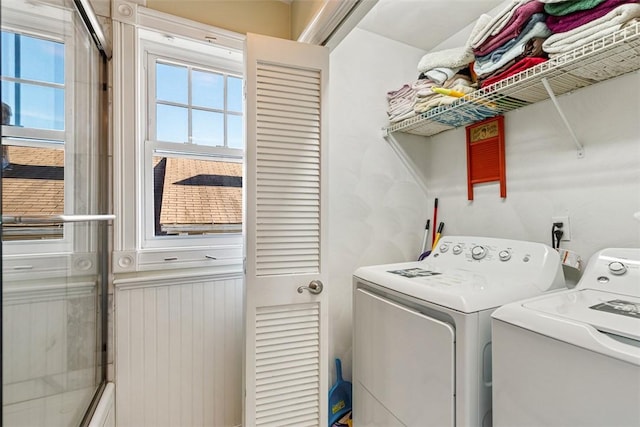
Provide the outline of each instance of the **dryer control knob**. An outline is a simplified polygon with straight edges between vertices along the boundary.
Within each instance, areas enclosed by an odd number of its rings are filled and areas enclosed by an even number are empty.
[[[462,253],[463,249],[461,245],[455,245],[453,248],[453,253],[456,255],[460,255],[458,254]]]
[[[613,261],[615,262],[611,262],[608,266],[610,272],[615,275],[621,275],[627,272],[627,268],[623,263],[618,261]]]
[[[449,248],[449,245],[446,243],[444,243],[439,246],[439,249],[442,254],[443,253],[447,252]]]
[[[478,260],[482,259],[486,256],[487,252],[486,248],[485,248],[481,246],[474,246],[471,251],[472,258]]]
[[[502,261],[508,261],[511,257],[511,253],[507,250],[503,250],[499,252],[499,259]]]

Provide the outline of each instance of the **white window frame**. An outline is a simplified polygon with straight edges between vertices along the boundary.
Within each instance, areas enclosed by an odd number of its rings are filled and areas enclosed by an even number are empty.
[[[115,0],[116,7],[112,9],[114,41],[113,121],[114,147],[114,208],[115,212],[113,269],[115,273],[123,273],[201,267],[210,269],[213,274],[237,273],[242,270],[243,246],[242,232],[199,236],[155,236],[153,197],[153,174],[152,159],[154,150],[175,151],[176,145],[153,140],[149,132],[150,104],[148,70],[154,68],[149,66],[149,54],[194,65],[202,65],[204,69],[218,70],[244,78],[243,50],[245,36],[153,10],[125,0]],[[242,161],[242,150],[185,144],[179,151],[205,159],[212,156],[224,161]]]
[[[73,11],[59,7],[42,4],[26,6],[23,2],[12,0],[3,1],[2,31],[15,33],[61,43],[65,45],[65,126],[64,131],[36,129],[28,129],[11,126],[2,126],[2,144],[57,149],[64,147],[64,171],[65,176],[64,187],[64,213],[74,212],[74,186],[71,177],[75,176],[73,154],[76,148],[74,139],[75,119],[73,112],[75,95],[74,87],[75,73],[75,49]],[[74,250],[74,224],[63,224],[63,239],[29,240],[3,241],[3,250],[8,257],[15,256],[69,253]],[[6,81],[16,81],[16,79],[5,78]],[[14,212],[3,212],[4,215],[10,215]]]
[[[156,248],[199,247],[205,249],[210,246],[234,244],[241,237],[241,233],[222,233],[218,235],[155,236],[154,207],[153,180],[153,169],[152,158],[155,150],[161,150],[169,153],[174,152],[176,157],[194,157],[204,160],[212,159],[241,163],[243,158],[243,150],[206,146],[188,143],[174,143],[155,140],[156,124],[155,67],[156,61],[185,65],[211,71],[215,70],[236,76],[242,76],[242,62],[237,63],[236,67],[230,68],[233,64],[229,61],[223,61],[216,59],[226,52],[220,52],[219,48],[205,49],[198,43],[184,39],[180,40],[180,49],[175,49],[176,37],[163,35],[161,40],[145,31],[141,31],[141,43],[140,56],[142,74],[139,81],[142,87],[146,89],[146,105],[140,106],[141,110],[146,109],[147,116],[143,123],[147,123],[143,151],[144,197],[140,228],[144,230],[142,249]]]

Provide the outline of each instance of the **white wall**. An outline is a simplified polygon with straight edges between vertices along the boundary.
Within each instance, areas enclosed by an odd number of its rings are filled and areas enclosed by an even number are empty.
[[[385,94],[387,90],[396,89],[417,76],[417,71],[389,65],[407,61],[417,64],[421,51],[356,28],[331,52],[330,117],[330,159],[329,196],[330,312],[331,341],[330,356],[342,358],[344,378],[351,378],[351,275],[358,266],[412,260],[418,256],[427,213],[427,196],[407,169],[382,137],[381,128],[387,123]],[[332,373],[331,382],[336,378]]]
[[[585,261],[597,250],[607,247],[640,247],[640,223],[631,217],[640,207],[640,74],[636,72],[559,97],[559,101],[576,134],[585,146],[586,157],[578,160],[573,142],[549,100],[505,114],[507,199],[500,199],[497,183],[474,186],[475,201],[467,201],[465,134],[464,127],[421,140],[423,147],[415,146],[415,138],[400,134],[396,137],[404,147],[413,144],[410,152],[426,180],[427,195],[420,192],[415,177],[409,174],[378,132],[385,123],[385,92],[415,78],[415,71],[421,52],[356,28],[334,51],[331,56],[330,179],[331,314],[332,344],[329,354],[343,359],[345,377],[350,378],[351,344],[351,274],[358,266],[412,259],[419,247],[424,221],[432,215],[433,198],[439,198],[439,220],[446,222],[444,234],[489,236],[550,243],[551,216],[569,215],[572,239],[560,246],[576,251]]]
[[[425,142],[430,145],[432,154],[426,174],[433,195],[439,198],[439,211],[446,224],[447,234],[484,235],[550,243],[551,216],[569,214],[572,240],[561,245],[576,252],[586,260],[597,250],[607,247],[640,247],[640,223],[632,217],[640,208],[640,73],[636,72],[588,87],[558,98],[561,106],[577,137],[585,145],[585,158],[578,159],[573,141],[550,101],[542,102],[505,114],[507,198],[500,199],[497,183],[474,187],[475,201],[467,201],[465,135],[463,128],[436,135]]]

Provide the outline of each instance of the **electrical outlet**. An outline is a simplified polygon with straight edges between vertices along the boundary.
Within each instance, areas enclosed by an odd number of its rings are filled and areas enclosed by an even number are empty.
[[[563,234],[561,241],[570,241],[571,239],[571,230],[570,225],[569,216],[556,216],[552,217],[552,225],[555,223],[561,223],[563,224],[562,228]]]

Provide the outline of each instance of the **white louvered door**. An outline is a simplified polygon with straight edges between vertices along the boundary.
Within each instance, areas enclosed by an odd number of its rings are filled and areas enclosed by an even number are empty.
[[[327,289],[316,295],[307,290],[297,291],[300,286],[308,286],[311,281],[320,279],[327,287],[326,224],[326,135],[326,100],[329,58],[328,48],[249,34],[246,49],[246,103],[247,147],[245,157],[245,247],[246,253],[244,426],[326,426],[328,421],[328,330]]]

